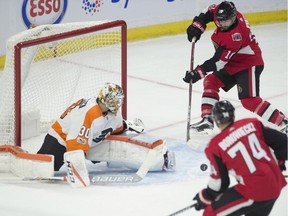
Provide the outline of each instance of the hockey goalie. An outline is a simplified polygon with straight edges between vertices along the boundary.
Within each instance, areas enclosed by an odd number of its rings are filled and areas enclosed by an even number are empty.
[[[171,169],[175,166],[175,158],[173,152],[168,151],[165,141],[161,139],[150,142],[140,141],[128,136],[128,132],[136,134],[144,132],[144,125],[140,119],[136,119],[132,122],[123,119],[120,110],[123,102],[124,96],[122,88],[118,85],[113,83],[106,83],[101,89],[96,97],[88,99],[80,99],[65,110],[61,116],[54,122],[45,137],[43,144],[37,154],[46,154],[54,156],[54,170],[57,171],[65,164],[67,171],[67,181],[74,187],[81,187],[90,185],[90,179],[86,165],[86,159],[94,162],[107,162],[107,164],[120,164],[126,167],[137,170],[136,174],[139,179],[143,178],[148,171],[159,171]]]

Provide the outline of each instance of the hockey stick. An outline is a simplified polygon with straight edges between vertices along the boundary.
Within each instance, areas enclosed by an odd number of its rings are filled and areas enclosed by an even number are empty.
[[[54,182],[66,182],[67,180],[67,176],[61,176],[59,177],[25,177],[21,180],[26,181],[39,181]]]
[[[105,183],[135,183],[141,181],[146,175],[150,168],[154,163],[157,157],[157,151],[150,149],[144,161],[136,173],[131,175],[105,175],[97,176],[97,175],[92,177],[91,180],[92,183],[100,183],[98,182]]]
[[[91,176],[91,182],[95,184],[100,183],[135,183],[139,182],[144,178],[136,174],[132,174],[134,175],[99,175]],[[25,177],[21,180],[26,181],[35,181],[52,182],[50,183],[57,182],[67,182],[67,176],[61,176],[57,177]],[[170,216],[174,215],[177,213],[178,214],[189,209],[190,208],[194,207],[191,205],[185,208],[174,213],[169,215]],[[288,178],[287,174],[283,176],[286,178]]]
[[[135,174],[131,174],[133,175],[96,175],[91,177],[91,183],[97,184],[98,183],[135,183],[139,182],[144,178]]]
[[[127,175],[98,175],[90,176],[90,180],[92,184],[103,183],[136,183],[141,181],[146,175],[152,165],[155,161],[157,157],[157,151],[150,149],[147,155],[145,160],[135,174]],[[63,177],[47,177],[49,178],[41,177],[25,177],[21,180],[26,181],[33,181],[54,182],[64,182],[68,181],[66,176],[61,176]]]
[[[195,207],[197,203],[195,203],[193,204],[188,206],[173,213],[168,215],[169,216],[174,216],[179,214],[190,209]]]
[[[141,181],[143,178],[137,175],[138,174],[135,174],[131,175],[98,175],[90,176],[90,179],[91,183],[97,184],[98,183],[135,183]],[[58,177],[55,176],[51,177],[25,177],[21,180],[26,181],[31,181],[48,182],[52,183],[57,182],[67,182],[67,176],[60,176]]]
[[[187,124],[186,133],[187,131],[186,136],[186,140],[187,142],[190,138],[190,125],[191,113],[191,109],[192,93],[192,82],[190,82],[189,85],[189,94],[188,109]],[[194,67],[194,57],[195,43],[196,39],[197,38],[193,37],[192,40],[191,54],[190,65],[190,71],[192,71]]]

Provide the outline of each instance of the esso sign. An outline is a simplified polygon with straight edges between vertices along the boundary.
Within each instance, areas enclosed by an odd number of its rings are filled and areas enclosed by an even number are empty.
[[[39,26],[37,25],[48,24],[54,24],[59,23],[62,19],[66,11],[67,7],[67,0],[25,0],[23,1],[22,10],[22,14],[23,20],[28,29],[31,25],[32,25]]]

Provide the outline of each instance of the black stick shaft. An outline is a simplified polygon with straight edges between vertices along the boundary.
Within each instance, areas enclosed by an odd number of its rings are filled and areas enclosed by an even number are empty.
[[[191,111],[192,95],[192,82],[190,82],[189,85],[189,94],[188,109],[187,124],[186,133],[187,131],[186,136],[186,140],[187,142],[190,138],[190,127]],[[194,56],[195,46],[195,42],[196,38],[194,38],[196,37],[192,38],[191,56],[190,63],[190,71],[192,71],[194,67]]]
[[[188,206],[173,213],[168,215],[169,216],[174,216],[179,214],[192,208],[196,206],[196,203],[193,204]]]

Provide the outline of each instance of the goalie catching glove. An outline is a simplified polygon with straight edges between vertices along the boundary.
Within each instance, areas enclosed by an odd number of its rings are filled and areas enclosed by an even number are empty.
[[[127,130],[133,131],[137,133],[141,133],[144,132],[145,128],[143,123],[142,120],[141,120],[137,118],[136,117],[133,121],[133,122],[127,120],[123,120],[124,126],[126,131]]]

